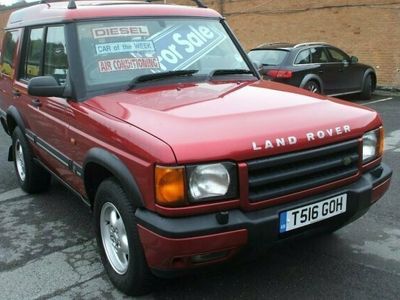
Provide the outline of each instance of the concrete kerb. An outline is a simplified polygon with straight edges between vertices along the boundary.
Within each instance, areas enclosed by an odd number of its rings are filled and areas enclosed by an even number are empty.
[[[374,94],[378,95],[391,96],[400,96],[400,87],[393,87],[381,86],[377,86],[376,90],[375,90]]]

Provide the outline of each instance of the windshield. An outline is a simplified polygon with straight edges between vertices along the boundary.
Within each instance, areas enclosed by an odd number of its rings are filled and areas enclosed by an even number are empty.
[[[276,66],[282,64],[282,63],[287,55],[288,52],[284,50],[252,50],[248,55],[251,60],[259,65]]]
[[[84,22],[78,24],[78,29],[80,52],[82,58],[84,75],[88,90],[93,90],[100,86],[126,84],[134,82],[137,77],[148,74],[152,74],[183,70],[195,70],[192,76],[209,75],[214,71],[220,69],[226,69],[249,70],[249,68],[222,25],[219,20],[213,19],[151,18],[135,18],[137,19]]]

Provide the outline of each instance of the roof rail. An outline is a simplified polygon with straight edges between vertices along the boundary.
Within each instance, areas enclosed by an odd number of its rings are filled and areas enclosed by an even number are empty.
[[[203,8],[208,8],[208,6],[202,1],[204,0],[193,0],[191,1],[195,2],[198,7]],[[67,8],[70,9],[76,9],[77,7],[75,0],[69,0]],[[144,0],[144,2],[150,3],[154,0]],[[46,3],[45,0],[41,0],[40,3]]]
[[[272,43],[267,42],[265,43],[263,43],[258,46],[258,47],[270,45],[277,45],[281,44],[284,45],[291,44],[288,42],[270,42]]]
[[[193,0],[191,1],[195,2],[198,7],[203,8],[208,8],[208,6],[201,0]],[[153,1],[154,0],[146,0],[144,1],[149,3]]]
[[[304,46],[317,45],[322,45],[320,44],[327,45],[329,44],[325,42],[306,42],[304,43],[300,43],[295,45],[294,48],[296,48]]]

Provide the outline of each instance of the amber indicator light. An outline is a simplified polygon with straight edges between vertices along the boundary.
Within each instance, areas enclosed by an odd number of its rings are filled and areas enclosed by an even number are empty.
[[[156,166],[155,171],[155,178],[156,200],[157,203],[164,206],[180,206],[186,204],[185,194],[184,189],[184,180],[185,176],[184,167],[166,167]]]
[[[385,128],[381,127],[379,129],[379,140],[377,152],[378,153],[378,157],[382,156],[384,151],[384,129]]]

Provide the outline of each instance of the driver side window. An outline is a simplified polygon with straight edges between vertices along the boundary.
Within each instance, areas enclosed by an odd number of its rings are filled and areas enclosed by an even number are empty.
[[[44,63],[44,75],[52,76],[57,80],[60,85],[65,85],[67,76],[68,65],[65,40],[64,31],[64,27],[49,27],[47,31],[47,36],[45,48]]]
[[[21,68],[20,79],[27,81],[38,76],[53,76],[60,85],[65,85],[67,76],[68,68],[64,30],[64,26],[54,26],[46,28],[34,28],[30,29],[28,34],[25,58]]]
[[[349,61],[349,57],[344,53],[336,49],[332,48],[327,48],[330,55],[330,62],[340,62]]]

